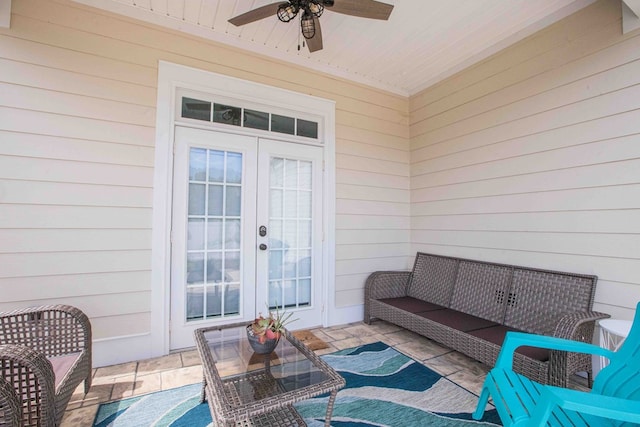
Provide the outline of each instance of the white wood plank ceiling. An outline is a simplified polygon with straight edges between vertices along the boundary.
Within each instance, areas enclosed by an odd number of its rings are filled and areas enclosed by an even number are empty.
[[[283,24],[275,16],[237,28],[226,21],[230,18],[276,0],[74,0],[77,2],[182,31],[222,43],[307,67],[406,96],[414,94],[594,2],[594,0],[380,0],[395,6],[388,22],[343,15],[328,10],[320,17],[324,44],[323,50],[310,54],[306,48],[299,49],[299,19]]]

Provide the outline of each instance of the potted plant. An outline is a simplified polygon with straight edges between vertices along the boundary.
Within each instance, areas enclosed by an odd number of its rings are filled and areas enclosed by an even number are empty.
[[[263,354],[272,352],[275,348],[280,338],[285,331],[285,325],[293,321],[291,318],[292,314],[285,311],[280,312],[276,307],[276,312],[269,311],[268,316],[263,316],[261,312],[258,317],[254,319],[252,323],[247,326],[247,334],[249,342],[256,353]]]

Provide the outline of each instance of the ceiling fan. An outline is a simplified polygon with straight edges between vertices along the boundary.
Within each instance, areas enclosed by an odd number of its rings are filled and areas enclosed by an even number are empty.
[[[394,6],[373,0],[290,0],[268,4],[227,20],[233,25],[240,26],[250,23],[275,15],[283,22],[288,22],[292,20],[300,13],[301,33],[307,41],[307,45],[310,52],[314,52],[323,49],[322,34],[319,19],[325,9],[338,13],[371,19],[388,20]]]

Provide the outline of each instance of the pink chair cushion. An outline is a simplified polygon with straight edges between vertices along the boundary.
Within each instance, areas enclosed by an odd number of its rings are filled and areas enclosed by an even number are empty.
[[[52,365],[55,377],[55,389],[57,390],[59,385],[68,373],[78,360],[81,354],[80,352],[79,352],[61,356],[57,356],[48,358]]]

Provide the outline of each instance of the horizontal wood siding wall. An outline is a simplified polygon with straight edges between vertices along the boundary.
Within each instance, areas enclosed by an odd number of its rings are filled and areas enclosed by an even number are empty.
[[[479,259],[599,275],[595,307],[616,317],[631,318],[640,292],[640,31],[622,35],[620,0],[602,0],[497,54],[485,61],[411,98],[411,228],[412,252],[420,250]]]
[[[85,310],[91,318],[96,339],[149,332],[152,195],[158,60],[165,60],[337,101],[337,234],[336,299],[338,307],[363,303],[363,282],[368,273],[379,268],[404,268],[409,251],[409,132],[407,99],[181,34],[106,13],[63,0],[14,0],[10,29],[0,29],[0,305],[1,310],[45,303],[71,303]]]

